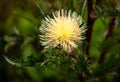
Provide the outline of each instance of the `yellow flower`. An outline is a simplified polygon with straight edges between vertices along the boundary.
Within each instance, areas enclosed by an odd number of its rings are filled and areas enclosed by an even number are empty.
[[[39,29],[41,33],[40,35],[41,43],[46,48],[53,47],[51,48],[59,47],[68,52],[70,52],[75,48],[76,48],[78,44],[76,43],[78,43],[83,39],[82,34],[85,32],[84,25],[81,24],[83,24],[83,20],[81,16],[77,16],[77,13],[75,12],[71,12],[71,10],[67,11],[68,10],[58,10],[60,11],[55,11],[57,12],[53,13],[53,18],[48,17],[50,16],[45,17],[45,20],[42,21],[42,24]]]

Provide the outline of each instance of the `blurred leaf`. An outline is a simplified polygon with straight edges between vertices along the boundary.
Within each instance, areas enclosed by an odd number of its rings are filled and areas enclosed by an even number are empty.
[[[70,0],[70,8],[71,10],[75,10],[75,6],[76,0]]]
[[[120,25],[120,16],[119,14],[117,20]]]
[[[99,6],[96,6],[95,12],[98,17],[102,17],[111,16],[117,16],[118,15],[118,11],[116,7],[115,1],[113,0],[108,0],[104,1],[100,1]]]
[[[19,18],[18,21],[18,28],[22,36],[23,35],[30,34],[34,29],[35,31],[35,28],[33,24],[31,22],[24,18]]]
[[[32,55],[31,55],[27,57],[27,62],[26,60],[27,66],[32,66],[30,67],[34,66],[35,66],[35,65],[38,60],[37,58]]]
[[[23,65],[20,63],[16,62],[13,60],[12,60],[5,56],[3,56],[8,63],[16,67],[21,67]]]
[[[93,77],[92,72],[91,65],[88,63],[87,58],[82,55],[79,56],[81,62],[79,63],[78,61],[75,65],[75,69],[77,70],[75,70],[78,74],[82,74],[83,75],[88,79],[92,77]]]
[[[41,4],[38,2],[36,2],[36,6],[39,8],[41,15],[46,16],[46,14],[42,7],[41,8]]]
[[[4,35],[4,39],[7,43],[5,46],[5,52],[7,52],[11,46],[14,46],[12,45],[16,44],[16,40],[18,40],[14,37],[11,37],[6,35],[5,37]]]
[[[34,67],[26,67],[26,71],[30,77],[31,78],[32,78],[36,81],[34,82],[39,82],[40,76],[39,78],[38,73]]]
[[[23,10],[17,9],[13,11],[14,18],[15,17],[19,17],[18,20],[21,18],[22,18],[34,25],[37,25],[37,21],[31,13],[22,11]],[[16,21],[15,20],[15,22],[16,22]]]
[[[24,61],[27,61],[28,57],[31,56],[32,53],[34,56],[37,56],[38,54],[36,50],[32,44],[31,43],[27,43],[29,44],[24,45],[22,49],[22,57]]]
[[[85,12],[85,8],[87,4],[87,0],[84,0],[83,6],[82,7],[81,16],[85,15],[84,12]]]
[[[91,42],[90,46],[91,45],[90,51],[91,57],[93,57],[94,58],[95,56],[95,59],[99,58],[100,52],[102,51],[99,50],[100,46],[103,46],[101,44],[103,41],[106,35],[107,31],[107,26],[106,28],[107,21],[110,19],[106,18],[105,20],[101,18],[97,18],[99,19],[95,19],[97,20],[94,22],[92,35]],[[104,20],[104,21],[103,22],[103,20]]]
[[[120,66],[120,54],[115,54],[117,55],[113,54],[115,55],[113,58],[102,65],[101,65],[96,69],[94,70],[94,74],[96,77],[105,75],[110,72],[116,72],[114,71],[120,67],[119,64]]]

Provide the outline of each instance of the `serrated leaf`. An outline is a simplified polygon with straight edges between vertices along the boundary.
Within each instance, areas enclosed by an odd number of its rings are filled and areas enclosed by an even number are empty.
[[[22,65],[19,63],[12,60],[5,56],[3,56],[8,63],[12,65],[17,67],[21,67]]]

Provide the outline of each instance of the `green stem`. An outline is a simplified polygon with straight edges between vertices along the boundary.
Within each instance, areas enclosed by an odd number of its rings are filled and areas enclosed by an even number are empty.
[[[82,63],[78,57],[74,54],[74,50],[71,54],[70,52],[70,57],[76,60],[78,64],[79,63],[81,66],[82,67],[83,67]],[[84,76],[85,75],[79,74],[77,74],[77,76],[80,82],[86,82],[86,80]]]

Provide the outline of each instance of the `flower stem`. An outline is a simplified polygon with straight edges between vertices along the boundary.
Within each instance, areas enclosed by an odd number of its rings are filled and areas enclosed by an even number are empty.
[[[92,27],[95,20],[95,17],[93,13],[93,0],[87,0],[87,4],[88,12],[88,17],[87,24],[88,28],[86,32],[86,37],[87,45],[86,50],[86,54],[89,58],[89,51],[91,39],[92,33]]]
[[[74,50],[71,54],[70,52],[70,57],[76,60],[78,64],[79,63],[81,66],[82,68],[83,66],[83,65],[79,58],[75,55]],[[84,76],[84,75],[79,73],[78,75],[77,73],[77,76],[80,82],[86,82],[86,80]]]

